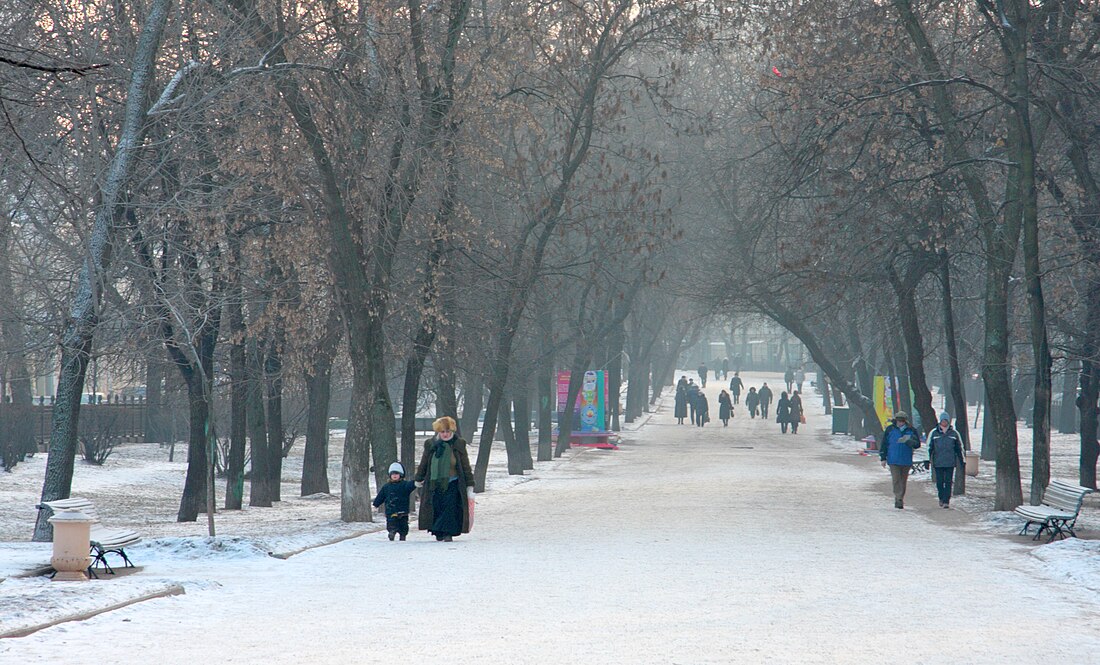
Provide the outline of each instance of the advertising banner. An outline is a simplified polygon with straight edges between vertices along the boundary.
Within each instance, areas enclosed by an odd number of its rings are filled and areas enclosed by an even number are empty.
[[[606,417],[607,393],[606,370],[590,370],[585,372],[581,388],[574,405],[574,432],[606,432]],[[557,379],[557,410],[560,414],[564,409],[568,394],[570,371],[559,371]]]

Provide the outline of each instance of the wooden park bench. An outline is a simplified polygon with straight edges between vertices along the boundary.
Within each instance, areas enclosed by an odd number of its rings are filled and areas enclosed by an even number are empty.
[[[123,549],[140,542],[141,538],[137,532],[125,529],[109,529],[102,526],[95,506],[89,499],[74,497],[72,498],[44,502],[36,507],[40,510],[47,508],[54,512],[73,511],[82,513],[93,520],[90,533],[90,549],[93,559],[87,571],[94,577],[98,577],[94,569],[101,567],[109,574],[114,574],[114,570],[107,561],[106,555],[111,552],[121,557],[127,567],[135,567]]]
[[[1048,543],[1056,537],[1064,538],[1068,535],[1075,537],[1074,526],[1080,511],[1085,496],[1095,490],[1052,479],[1044,492],[1041,504],[1036,506],[1026,505],[1017,507],[1014,512],[1027,520],[1019,535],[1026,535],[1029,527],[1033,524],[1040,526],[1032,540],[1038,540],[1044,531],[1049,531]]]

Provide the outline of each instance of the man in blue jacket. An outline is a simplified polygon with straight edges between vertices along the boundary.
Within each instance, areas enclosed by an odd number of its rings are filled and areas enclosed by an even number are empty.
[[[913,462],[913,451],[921,446],[920,435],[908,422],[908,415],[902,410],[894,414],[893,423],[886,428],[879,446],[881,464],[885,468],[889,466],[895,500],[895,508],[902,509],[908,478]]]

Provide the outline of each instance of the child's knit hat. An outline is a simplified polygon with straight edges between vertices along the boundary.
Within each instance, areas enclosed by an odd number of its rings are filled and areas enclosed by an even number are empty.
[[[405,476],[405,471],[403,465],[399,462],[393,462],[389,468],[389,474],[397,473],[401,475],[402,477]]]

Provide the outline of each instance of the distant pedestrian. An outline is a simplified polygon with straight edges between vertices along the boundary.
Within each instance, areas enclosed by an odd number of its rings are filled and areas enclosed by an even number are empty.
[[[804,421],[804,412],[800,392],[797,390],[792,393],[790,400],[790,422],[793,433],[797,433],[799,425]]]
[[[696,397],[697,403],[697,425],[701,427],[705,425],[709,420],[709,405],[705,394],[701,390]]]
[[[697,415],[697,399],[700,392],[699,386],[691,379],[689,379],[686,389],[687,403],[690,414],[690,420],[692,425],[696,425]]]
[[[940,508],[949,508],[954,474],[956,467],[964,465],[963,448],[960,434],[951,425],[950,415],[946,412],[942,412],[939,416],[939,425],[930,432],[928,436],[929,456],[934,470]]]
[[[758,410],[759,402],[759,397],[755,387],[750,387],[746,395],[745,404],[749,412],[751,419],[755,419]]]
[[[728,422],[731,416],[732,410],[732,404],[730,395],[726,390],[722,390],[718,398],[719,406],[719,417],[722,421],[724,427],[728,426]]]
[[[772,402],[773,394],[765,381],[758,392],[760,409],[763,418],[768,418],[769,412],[769,406]]]
[[[879,455],[882,466],[890,469],[895,508],[903,509],[907,483],[913,460],[913,451],[921,446],[919,434],[908,422],[908,415],[900,410],[894,416],[893,423],[885,429],[879,446],[880,450]]]
[[[721,366],[722,371],[722,375],[721,380],[725,380],[728,375],[729,365],[729,358],[723,358]]]
[[[790,422],[790,400],[786,391],[782,391],[775,408],[776,418],[776,422],[780,424],[782,433],[787,433]]]
[[[689,385],[686,376],[680,378],[680,380],[677,385],[674,401],[674,415],[677,419],[677,424],[684,425],[684,420],[688,414],[688,401],[687,386]]]
[[[800,366],[795,372],[794,378],[797,392],[800,394],[803,392],[803,385],[806,377],[804,369]]]
[[[396,536],[400,536],[400,541],[405,541],[409,530],[410,497],[415,488],[414,482],[405,479],[405,471],[403,465],[399,462],[393,462],[389,468],[389,482],[379,488],[378,492],[373,502],[374,508],[383,508],[386,518],[386,524],[389,540],[393,541]]]
[[[733,405],[739,404],[739,399],[743,386],[742,380],[739,376],[739,371],[735,371],[734,377],[731,378],[729,387]]]
[[[784,381],[786,385],[786,392],[791,392],[793,388],[794,376],[794,372],[793,368],[788,367],[784,375]]]
[[[701,363],[697,369],[697,373],[700,378],[701,382],[701,387],[705,389],[707,381],[708,369],[705,363]]]

